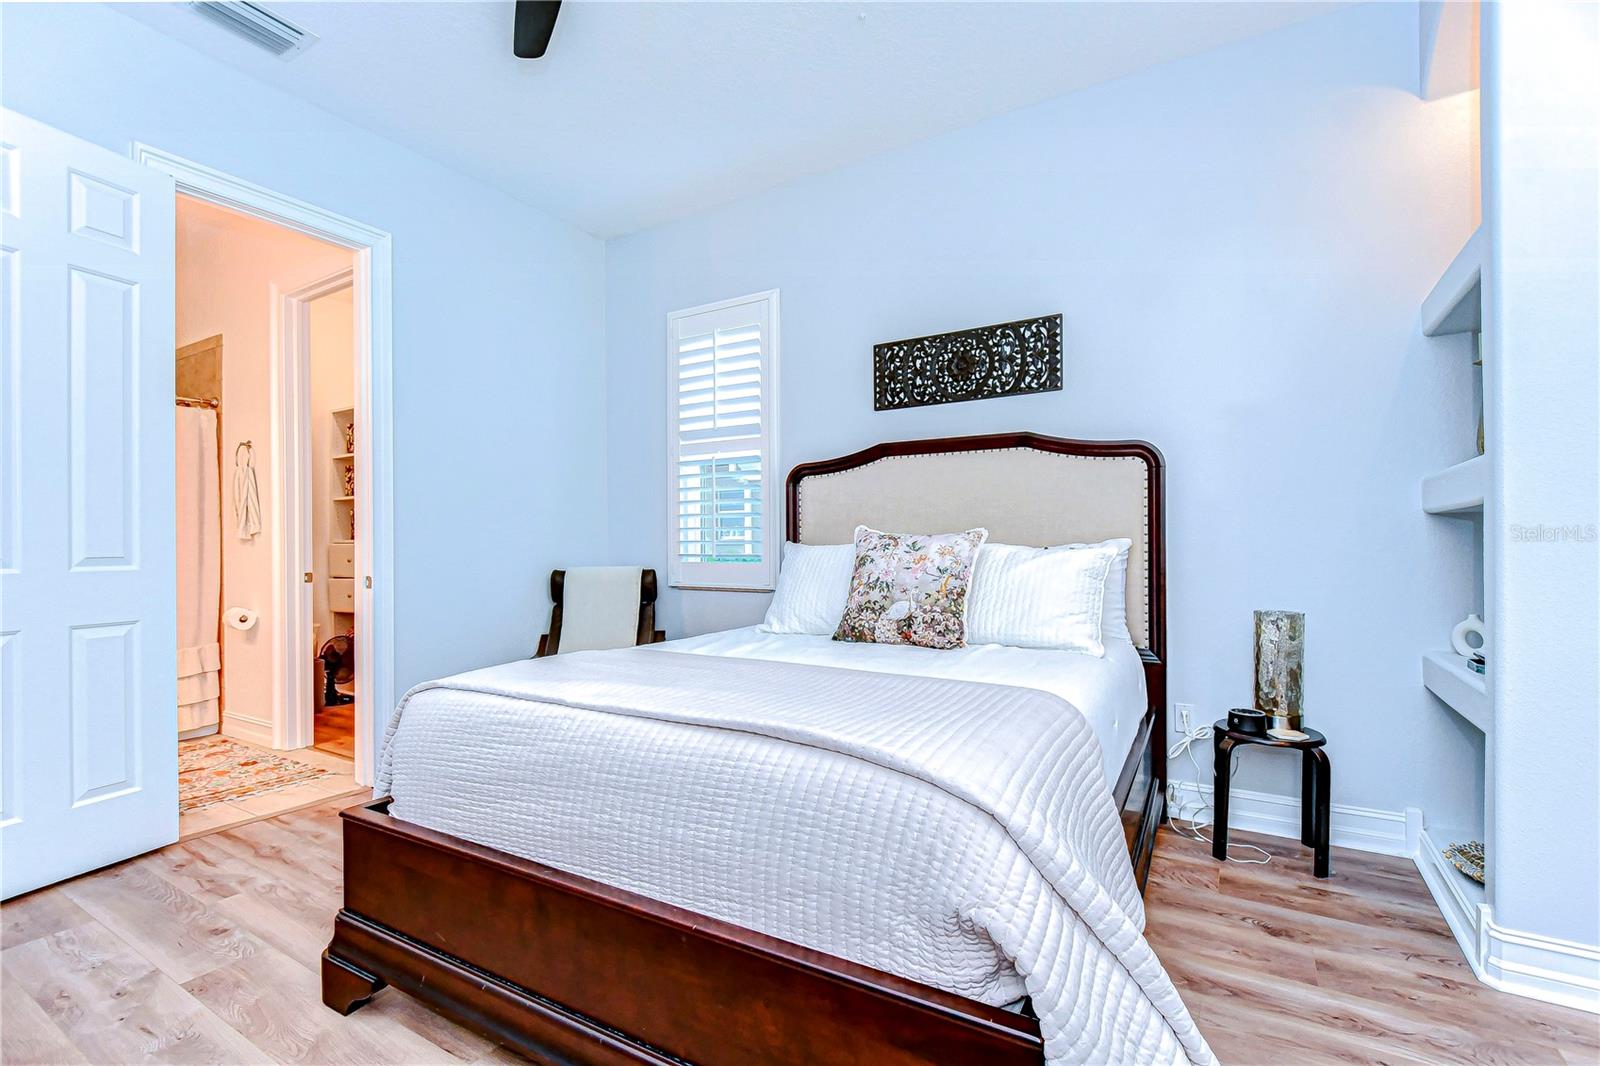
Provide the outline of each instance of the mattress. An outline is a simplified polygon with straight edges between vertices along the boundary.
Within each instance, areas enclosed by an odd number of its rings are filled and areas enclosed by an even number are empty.
[[[1048,689],[934,675],[941,671],[997,669],[1007,657],[979,648],[911,674],[884,664],[924,657],[868,652],[848,668],[773,657],[830,655],[817,641],[743,631],[669,645],[521,661],[427,683],[407,694],[388,726],[377,779],[399,818],[997,1006],[1030,995],[1051,1062],[1214,1062],[1162,966],[1142,938],[1143,910],[1105,770],[1107,759],[1090,716]],[[1038,670],[1086,700],[1115,688],[1116,660],[1031,658]]]
[[[1036,688],[1062,698],[1085,717],[1099,742],[1107,782],[1114,788],[1149,705],[1140,652],[1127,640],[1107,641],[1104,659],[1079,652],[986,645],[940,650],[909,646],[834,641],[828,636],[772,634],[752,626],[649,645],[649,649],[765,660]]]

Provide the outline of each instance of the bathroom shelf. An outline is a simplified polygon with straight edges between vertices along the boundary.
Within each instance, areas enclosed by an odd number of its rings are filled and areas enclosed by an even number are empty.
[[[1427,336],[1480,332],[1482,320],[1481,302],[1481,275],[1487,256],[1487,238],[1481,228],[1475,231],[1455,257],[1423,302],[1421,312],[1422,333]]]
[[[342,495],[333,497],[334,502],[350,502],[356,498],[352,495]]]
[[[1466,664],[1466,660],[1450,651],[1426,651],[1422,656],[1423,683],[1431,692],[1479,730],[1487,735],[1492,729],[1492,710],[1485,676],[1472,671]]]
[[[1489,478],[1487,457],[1480,455],[1424,478],[1421,483],[1422,509],[1429,514],[1450,515],[1462,515],[1481,512],[1484,506]]]
[[[343,460],[350,460],[354,458],[354,454],[350,452],[333,455],[331,458],[336,461]]]

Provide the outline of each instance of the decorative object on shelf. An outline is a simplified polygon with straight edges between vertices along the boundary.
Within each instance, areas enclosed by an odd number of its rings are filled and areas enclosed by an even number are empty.
[[[345,445],[345,452],[353,454],[355,441],[355,427],[353,422],[342,424],[342,429]]]
[[[348,496],[353,496],[355,492],[355,472],[353,466],[344,468],[343,476],[344,494]]]
[[[1304,613],[1289,611],[1255,611],[1255,707],[1266,714],[1268,729],[1298,731],[1303,718],[1303,673],[1305,630]]]
[[[1451,645],[1456,654],[1470,660],[1476,657],[1486,660],[1488,649],[1485,625],[1480,616],[1473,613],[1453,628],[1451,635]]]
[[[1444,858],[1463,874],[1481,885],[1485,882],[1485,851],[1483,843],[1475,840],[1462,843],[1452,843],[1441,850]]]
[[[1062,314],[874,345],[874,409],[879,411],[1062,390]]]

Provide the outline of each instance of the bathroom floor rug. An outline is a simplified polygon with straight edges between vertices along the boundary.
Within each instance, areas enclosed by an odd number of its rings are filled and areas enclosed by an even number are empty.
[[[298,761],[220,736],[212,736],[179,743],[179,813],[186,813],[230,800],[272,791],[330,775],[327,769]]]

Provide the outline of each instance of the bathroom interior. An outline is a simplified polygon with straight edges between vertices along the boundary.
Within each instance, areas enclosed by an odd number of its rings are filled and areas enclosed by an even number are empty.
[[[177,202],[176,403],[179,813],[182,839],[354,793],[354,736],[365,711],[356,688],[356,467],[355,356],[351,252],[272,223],[181,195]],[[293,498],[309,525],[306,589],[277,588],[291,560],[287,528],[275,512]],[[306,657],[308,684],[286,692],[279,653],[294,641],[290,654]],[[281,605],[309,591],[309,635],[297,639]],[[297,407],[289,418],[274,408],[274,396]],[[298,448],[302,463],[286,462]]]

